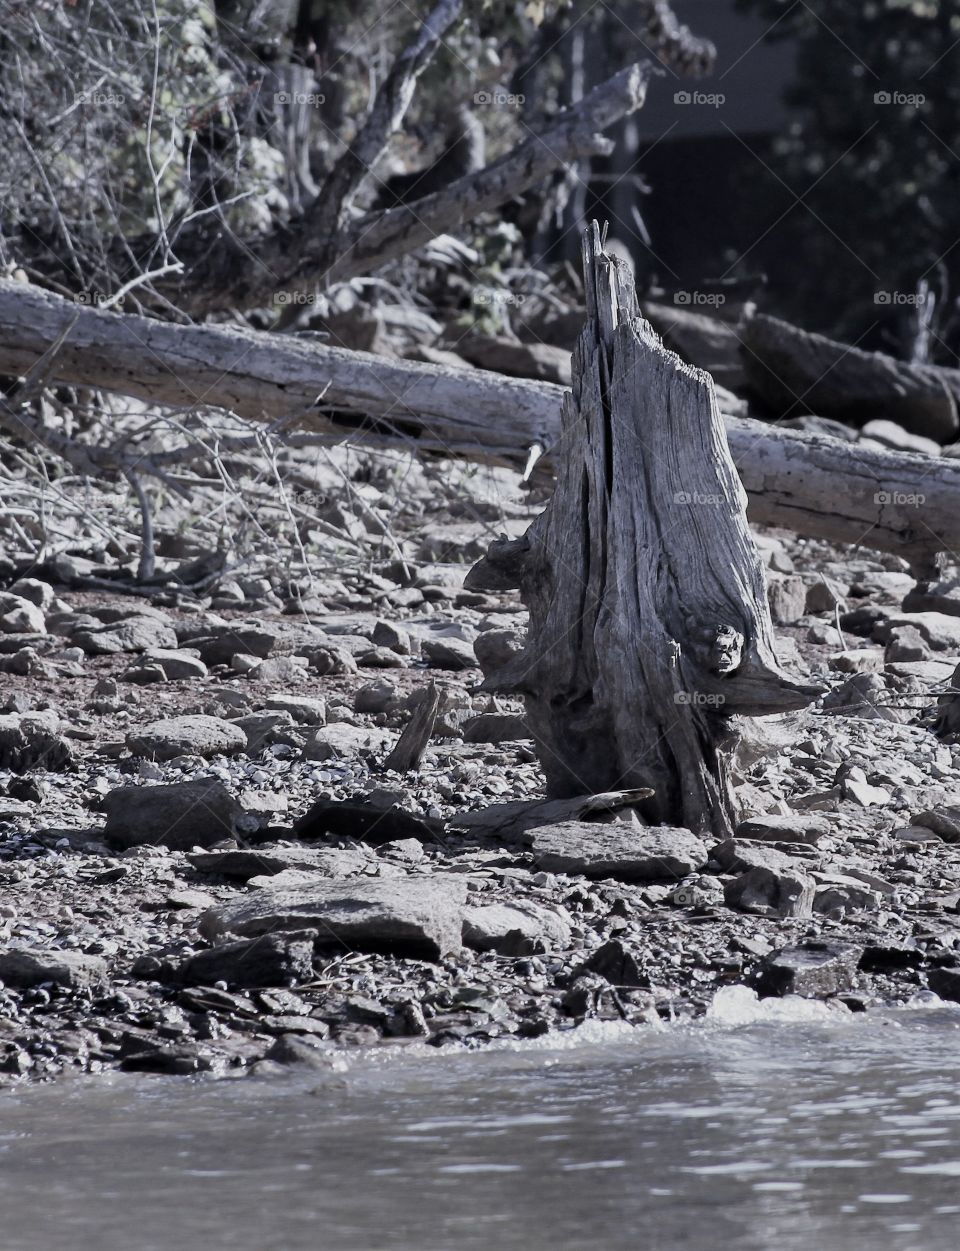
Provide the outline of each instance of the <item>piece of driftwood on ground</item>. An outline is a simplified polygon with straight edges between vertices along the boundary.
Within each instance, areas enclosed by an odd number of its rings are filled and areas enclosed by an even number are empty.
[[[384,769],[402,773],[417,769],[433,733],[441,702],[441,695],[435,682],[430,682],[404,730],[384,762]]]
[[[809,333],[773,317],[758,314],[746,320],[739,330],[746,379],[753,392],[780,417],[811,413],[859,425],[878,418],[890,419],[909,431],[946,443],[957,437],[960,426],[957,407],[960,394],[960,371],[928,365],[906,363],[879,352],[866,352],[818,334]]]
[[[550,797],[649,786],[655,794],[640,805],[648,821],[729,836],[738,818],[728,764],[738,738],[735,717],[778,713],[807,705],[820,691],[787,676],[777,661],[761,561],[748,532],[744,493],[731,460],[710,377],[668,352],[639,311],[628,268],[602,252],[596,222],[583,237],[588,320],[573,357],[573,393],[564,400],[561,441],[556,453],[557,487],[545,510],[527,532],[519,589],[531,616],[526,646],[500,668],[485,674],[485,689],[522,695]]]
[[[384,359],[319,344],[307,338],[208,325],[186,326],[79,305],[37,287],[0,279],[0,374],[15,377],[29,374],[42,358],[50,381],[99,388],[174,407],[214,406],[228,409],[249,420],[267,422],[295,418],[297,428],[329,437],[420,448],[424,452],[523,465],[532,446],[550,449],[559,436],[563,388],[555,383],[509,378],[486,371]],[[730,450],[748,495],[750,519],[839,543],[890,551],[923,565],[937,551],[960,550],[960,461],[846,445],[832,438],[779,430],[763,423],[727,416],[725,422]],[[61,338],[53,360],[47,356]]]

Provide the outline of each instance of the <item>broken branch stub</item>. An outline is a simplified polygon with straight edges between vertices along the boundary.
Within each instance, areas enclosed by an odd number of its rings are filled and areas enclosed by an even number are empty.
[[[648,786],[655,792],[640,808],[646,820],[728,835],[737,820],[728,762],[737,740],[736,717],[779,713],[804,706],[821,692],[786,675],[776,658],[762,566],[747,527],[744,493],[731,458],[711,379],[667,350],[640,314],[631,280],[621,263],[603,253],[596,223],[583,236],[588,320],[573,354],[573,390],[564,400],[556,493],[521,542],[495,551],[477,566],[474,584],[483,583],[482,567],[520,565],[520,590],[531,615],[526,647],[499,670],[485,674],[484,689],[522,694],[551,797]]]

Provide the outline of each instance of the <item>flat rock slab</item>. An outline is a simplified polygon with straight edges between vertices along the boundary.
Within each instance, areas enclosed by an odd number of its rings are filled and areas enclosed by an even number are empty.
[[[793,813],[789,815],[763,815],[747,819],[739,823],[736,832],[738,838],[766,842],[783,842],[816,845],[820,839],[833,831],[833,824],[826,818],[815,814]]]
[[[455,828],[508,838],[519,837],[523,832],[538,827],[580,821],[595,813],[612,814],[639,803],[654,793],[646,788],[579,796],[571,799],[514,801],[491,805],[481,810],[461,813],[451,818],[450,824]]]
[[[413,878],[327,883],[293,889],[262,889],[234,903],[211,910],[200,921],[200,931],[211,940],[226,934],[251,936],[283,930],[317,929],[317,944],[342,950],[356,949],[434,960],[461,949],[463,916],[467,890],[466,882],[451,875],[427,879]]]
[[[87,655],[104,655],[131,652],[145,652],[153,649],[176,650],[178,646],[177,636],[171,624],[151,616],[134,616],[127,619],[75,631],[70,638],[72,645],[80,647]]]
[[[247,735],[236,725],[218,718],[202,715],[187,715],[158,720],[127,735],[126,744],[133,755],[166,761],[182,755],[197,755],[205,758],[221,754],[226,755],[245,750],[247,745]]]
[[[382,729],[355,726],[345,723],[334,723],[311,732],[303,750],[305,759],[321,761],[353,757],[387,750],[392,741],[393,736]]]
[[[528,830],[520,840],[533,854],[539,867],[545,870],[583,876],[594,879],[612,878],[634,882],[668,881],[683,877],[705,864],[708,858],[706,845],[689,830],[679,827],[640,827],[625,823],[603,823],[571,821]]]
[[[183,850],[212,844],[234,836],[237,821],[243,814],[242,807],[221,782],[213,779],[202,779],[168,785],[154,786],[125,786],[110,792],[103,801],[107,816],[105,836],[113,846],[126,847],[148,844]]]
[[[480,951],[493,951],[505,956],[523,956],[542,953],[550,948],[563,949],[570,945],[571,929],[568,918],[559,910],[524,900],[465,907],[463,917],[463,940],[466,945]]]
[[[108,966],[102,958],[75,951],[46,950],[27,948],[15,948],[0,952],[0,981],[11,986],[26,988],[49,983],[76,989],[99,985],[108,982]]]
[[[272,876],[292,870],[313,873],[324,878],[341,878],[362,873],[373,853],[364,853],[347,850],[281,847],[264,847],[245,849],[199,852],[189,855],[188,860],[198,871],[217,874],[242,881],[261,876]]]

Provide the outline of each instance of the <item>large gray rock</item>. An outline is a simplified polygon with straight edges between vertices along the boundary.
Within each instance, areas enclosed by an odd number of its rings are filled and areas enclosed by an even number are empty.
[[[312,959],[314,935],[311,931],[303,935],[266,934],[256,938],[228,944],[198,953],[185,961],[179,972],[180,980],[186,985],[213,985],[221,981],[240,987],[286,986],[311,979],[313,971]]]
[[[22,772],[35,768],[57,770],[69,764],[72,757],[70,743],[61,735],[59,718],[51,709],[35,712],[0,714],[0,769]]]
[[[146,652],[121,675],[121,680],[142,683],[144,670],[158,670],[164,681],[176,681],[206,678],[208,670],[196,651],[176,649],[154,648]]]
[[[75,631],[70,637],[71,644],[80,647],[87,655],[99,655],[149,651],[154,649],[175,650],[178,646],[176,633],[170,623],[154,616],[138,615],[118,621],[97,626],[91,626]]]
[[[662,881],[680,878],[703,866],[709,857],[704,843],[689,830],[677,827],[639,827],[626,822],[604,823],[570,821],[536,828],[522,834],[522,842],[533,854],[539,867],[549,871],[583,875],[592,879],[615,878],[626,881]]]
[[[770,847],[729,839],[713,848],[712,856],[725,871],[739,875],[725,885],[724,896],[727,906],[763,916],[793,916],[804,917],[812,915],[816,884],[805,863],[790,855]],[[818,862],[809,862],[812,869]]]
[[[334,723],[318,729],[311,733],[304,747],[304,755],[306,759],[321,761],[358,756],[363,753],[373,753],[386,750],[392,740],[392,736],[383,730],[340,723]]]
[[[125,786],[108,793],[103,802],[107,816],[105,836],[114,846],[125,847],[147,844],[179,849],[208,846],[234,836],[238,819],[244,810],[221,782],[214,779],[200,779],[170,785],[152,786]]]
[[[874,630],[874,638],[881,642],[887,642],[894,631],[901,627],[914,627],[920,636],[933,652],[948,652],[954,655],[960,654],[960,618],[941,612],[925,611],[912,613],[905,612],[893,614],[877,625]]]
[[[103,984],[108,980],[108,967],[102,958],[75,951],[50,950],[27,948],[15,948],[0,952],[0,982],[16,987],[25,988],[47,983],[77,989]]]
[[[247,747],[247,736],[239,726],[220,719],[203,715],[186,715],[158,720],[128,734],[125,742],[132,754],[159,760],[169,760],[182,755],[194,755],[205,757],[242,751]]]
[[[568,919],[560,910],[524,900],[518,900],[508,903],[501,902],[478,906],[468,906],[463,911],[463,940],[466,945],[481,951],[494,951],[502,955],[517,956],[540,953],[550,948],[565,949],[571,942],[571,928]]]
[[[245,937],[285,930],[317,929],[319,945],[398,954],[434,960],[460,949],[467,883],[451,875],[428,878],[377,879],[339,883],[323,883],[295,889],[264,888],[233,903],[211,910],[201,919],[200,931],[211,940],[230,933]]]
[[[0,632],[12,634],[45,634],[47,630],[43,610],[30,600],[11,593],[0,593]]]

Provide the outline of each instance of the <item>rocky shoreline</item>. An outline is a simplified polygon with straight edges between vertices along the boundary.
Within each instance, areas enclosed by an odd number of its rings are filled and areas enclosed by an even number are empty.
[[[525,621],[517,598],[464,592],[462,576],[490,536],[490,525],[441,516],[410,558],[347,573],[309,601],[278,574],[221,587],[207,598],[161,590],[149,600],[90,588],[97,570],[70,556],[28,572],[10,568],[0,602],[0,1084],[114,1070],[180,1074],[280,1071],[292,1062],[329,1066],[344,1048],[421,1043],[473,1046],[504,1035],[528,1039],[599,1017],[645,1025],[703,1015],[718,989],[743,983],[762,995],[805,994],[853,1011],[935,995],[960,1002],[960,748],[949,742],[949,687],[960,650],[960,601],[949,585],[918,588],[899,561],[840,552],[773,532],[758,534],[786,663],[828,688],[813,710],[759,723],[767,741],[737,766],[744,821],[729,841],[642,826],[631,816],[630,793],[547,805],[519,705],[481,695],[476,657],[510,645]],[[417,773],[386,773],[381,763],[433,680],[443,700],[436,734]]]

